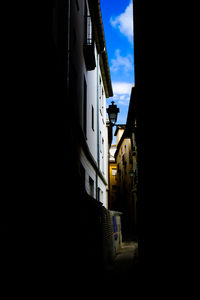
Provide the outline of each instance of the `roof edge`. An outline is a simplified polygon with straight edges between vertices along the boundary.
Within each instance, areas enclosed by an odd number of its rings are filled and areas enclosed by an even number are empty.
[[[112,97],[113,96],[113,92],[111,80],[110,70],[108,61],[108,57],[107,53],[106,46],[104,31],[102,19],[101,9],[100,4],[100,0],[88,0],[91,16],[93,24],[95,24],[94,29],[94,34],[97,47],[97,50],[100,55],[100,66],[102,74],[103,82],[104,82],[106,98]]]

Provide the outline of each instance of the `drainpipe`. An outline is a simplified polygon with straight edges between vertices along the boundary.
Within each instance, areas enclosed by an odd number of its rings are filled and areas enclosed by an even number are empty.
[[[99,170],[100,161],[99,144],[99,55],[97,52],[97,164]],[[98,175],[96,171],[96,198],[99,202],[100,198],[99,200],[98,189]]]
[[[108,193],[107,206],[109,210],[110,208],[110,204],[109,206],[110,202],[110,162],[109,164],[110,158],[110,145],[108,141],[108,148],[107,159],[108,160],[107,163],[108,172],[107,170],[108,178]],[[110,123],[107,127],[108,139],[109,141],[109,126],[111,126]]]

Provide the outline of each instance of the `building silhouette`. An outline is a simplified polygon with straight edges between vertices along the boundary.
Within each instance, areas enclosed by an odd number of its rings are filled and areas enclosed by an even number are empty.
[[[137,145],[136,140],[137,122],[135,110],[135,87],[133,87],[130,97],[130,101],[126,124],[117,124],[116,129],[114,134],[116,137],[116,146],[111,147],[110,152],[113,150],[112,156],[110,155],[109,166],[110,164],[110,202],[109,204],[112,209],[119,211],[123,213],[122,218],[122,224],[123,238],[125,239],[128,237],[137,238],[137,204],[138,200],[137,195],[138,173],[137,162]]]

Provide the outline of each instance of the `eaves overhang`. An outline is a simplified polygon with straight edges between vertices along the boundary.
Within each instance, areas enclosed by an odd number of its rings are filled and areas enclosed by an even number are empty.
[[[117,136],[118,130],[121,129],[125,130],[126,128],[126,124],[116,124],[115,127],[116,125],[116,129],[114,135],[115,136]]]
[[[106,98],[112,97],[113,96],[113,92],[111,80],[110,72],[107,53],[106,46],[104,31],[101,12],[100,4],[100,0],[88,0],[89,7],[93,26],[93,30],[94,36],[96,42],[97,50],[100,55],[100,65],[102,76],[103,81],[105,89],[105,92]]]

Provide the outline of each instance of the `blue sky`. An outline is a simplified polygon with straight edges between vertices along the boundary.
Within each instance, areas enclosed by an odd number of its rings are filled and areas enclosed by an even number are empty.
[[[120,109],[117,122],[119,124],[126,123],[128,109],[130,97],[131,89],[135,82],[134,75],[134,65],[133,24],[133,15],[132,0],[100,0],[105,37],[108,57],[112,82],[114,97],[107,99],[107,107],[113,100]]]

